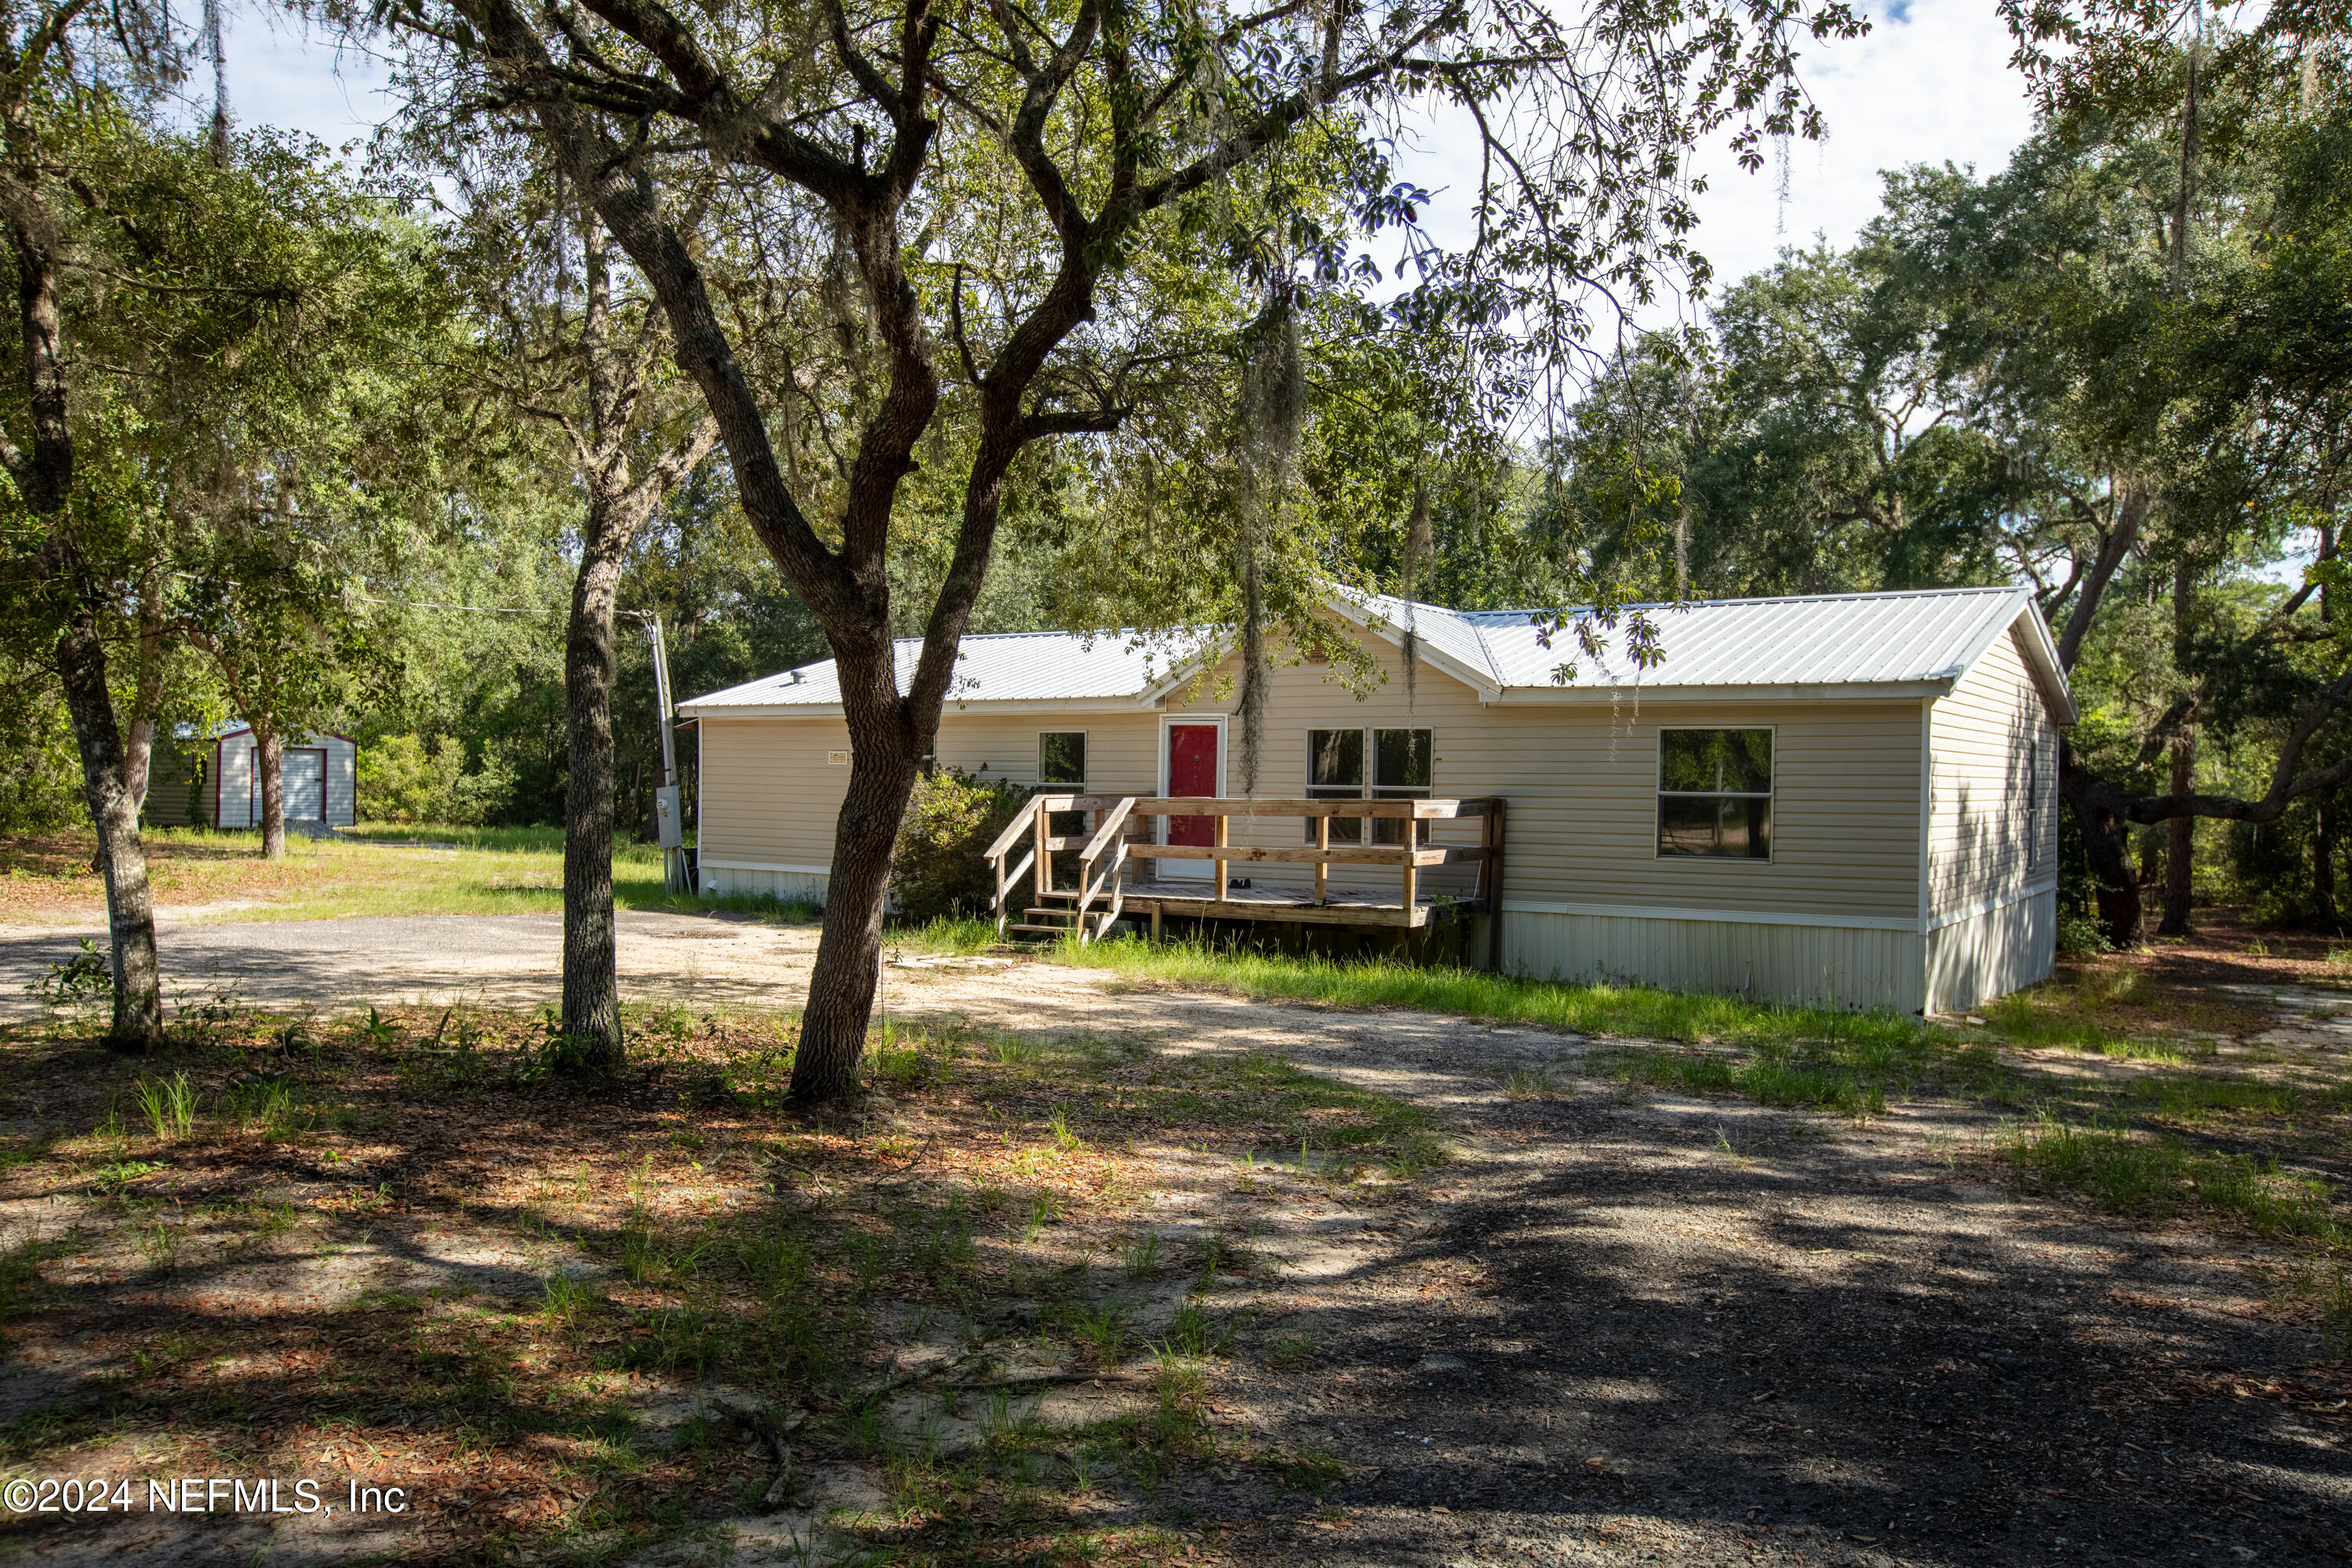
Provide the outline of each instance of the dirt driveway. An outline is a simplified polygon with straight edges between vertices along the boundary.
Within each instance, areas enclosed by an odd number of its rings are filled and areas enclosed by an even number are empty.
[[[1223,1420],[1344,1466],[1344,1479],[1319,1495],[1211,1469],[1151,1504],[1215,1556],[1248,1563],[2322,1563],[2352,1559],[2352,1383],[2305,1323],[2266,1300],[2263,1253],[2183,1227],[2126,1230],[2009,1190],[1982,1155],[1993,1126],[1964,1109],[1903,1107],[1866,1126],[1746,1103],[1629,1093],[1581,1068],[1586,1041],[1423,1015],[1345,1013],[1127,987],[1109,975],[1033,963],[1005,969],[893,969],[890,1006],[1009,1032],[1122,1037],[1166,1053],[1262,1051],[1434,1110],[1459,1156],[1408,1196],[1383,1198],[1280,1166],[1232,1171],[1216,1205],[1277,1267],[1219,1287],[1215,1300],[1253,1325],[1215,1395]],[[209,964],[255,999],[457,993],[522,1002],[553,995],[552,921],[473,919],[184,928],[166,934],[172,965]],[[623,917],[626,989],[719,1002],[797,1000],[812,934],[672,917]],[[0,985],[47,961],[38,941],[0,939]]]
[[[336,1009],[373,1001],[528,1006],[560,996],[562,926],[560,915],[371,917],[263,922],[200,922],[167,915],[159,920],[158,942],[168,997],[173,1004],[202,1003],[226,989],[244,1003]],[[688,997],[698,1005],[797,1005],[816,942],[814,929],[769,926],[749,919],[622,910],[617,917],[619,961],[625,996]],[[0,1017],[27,1018],[39,1012],[26,988],[77,952],[79,940],[105,941],[104,927],[0,925]]]
[[[1258,1336],[1291,1342],[1298,1365],[1235,1367],[1237,1415],[1282,1440],[1333,1454],[1350,1472],[1324,1514],[1213,1481],[1181,1500],[1247,1563],[2322,1563],[2352,1558],[2352,1381],[2311,1332],[2278,1322],[2253,1273],[2260,1256],[2186,1228],[2121,1230],[1998,1185],[1980,1157],[1993,1125],[1959,1110],[1905,1108],[1866,1127],[1739,1102],[1629,1094],[1577,1074],[1584,1041],[1421,1015],[1346,1013],[1105,986],[1096,976],[1035,965],[1007,980],[898,988],[906,1012],[940,1008],[1015,1030],[1142,1035],[1162,1051],[1259,1050],[1439,1110],[1462,1153],[1422,1201],[1392,1209],[1315,1200],[1303,1184],[1241,1183],[1286,1278],[1253,1302],[1265,1316]],[[1554,1091],[1515,1100],[1503,1087],[1510,1068],[1548,1071]]]

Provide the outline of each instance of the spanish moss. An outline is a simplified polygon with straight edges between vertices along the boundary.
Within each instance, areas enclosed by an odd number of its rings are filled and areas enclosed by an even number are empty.
[[[1244,795],[1255,795],[1259,774],[1269,671],[1266,658],[1263,560],[1272,513],[1283,505],[1296,468],[1304,406],[1304,377],[1290,282],[1278,279],[1256,326],[1252,352],[1240,382],[1236,421],[1241,434],[1239,566],[1244,597],[1238,710],[1242,727],[1241,772]]]

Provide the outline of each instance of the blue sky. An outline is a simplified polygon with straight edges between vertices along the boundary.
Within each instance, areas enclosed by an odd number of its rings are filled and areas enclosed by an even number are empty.
[[[1801,64],[1805,85],[1827,116],[1831,136],[1823,143],[1790,143],[1785,204],[1777,168],[1746,174],[1719,145],[1700,161],[1712,187],[1701,199],[1700,247],[1726,280],[1770,263],[1782,246],[1808,244],[1817,233],[1843,243],[1876,212],[1880,169],[1926,161],[1973,163],[1983,173],[2000,166],[2030,129],[2030,114],[2017,79],[2006,68],[2011,45],[1990,0],[1896,0],[1873,8],[1874,32],[1858,42],[1811,47]],[[247,12],[235,18],[229,38],[231,104],[238,119],[301,129],[335,146],[368,135],[388,107],[376,63],[311,37],[281,13]],[[1447,153],[1459,140],[1433,126],[1408,170],[1428,186],[1460,186],[1475,175],[1475,164],[1455,168]]]
[[[1844,243],[1878,210],[1879,170],[1916,163],[1972,163],[1982,172],[1999,168],[2033,124],[2015,75],[2009,74],[2009,37],[1989,0],[1897,0],[1873,8],[1870,38],[1810,48],[1801,64],[1805,85],[1830,121],[1830,140],[1790,146],[1786,205],[1776,169],[1744,174],[1718,145],[1700,163],[1713,187],[1700,198],[1700,247],[1726,279],[1769,264],[1783,245],[1806,245],[1817,232]],[[314,39],[280,14],[244,12],[230,29],[228,100],[238,119],[301,129],[334,147],[368,134],[386,110],[379,65]],[[1449,163],[1448,136],[1432,130],[1411,169],[1425,185],[1445,185],[1475,172]]]

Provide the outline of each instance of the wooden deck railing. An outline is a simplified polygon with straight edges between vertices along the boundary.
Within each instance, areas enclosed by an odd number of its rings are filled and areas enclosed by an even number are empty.
[[[1075,923],[1083,942],[1107,933],[1123,911],[1131,862],[1213,861],[1213,903],[1228,903],[1233,862],[1314,866],[1313,906],[1327,906],[1331,866],[1391,867],[1399,876],[1398,910],[1413,924],[1423,871],[1449,865],[1475,864],[1479,869],[1474,901],[1488,909],[1498,897],[1505,802],[1500,798],[1344,800],[1284,798],[1139,797],[1072,795],[1034,796],[985,853],[993,869],[993,903],[1001,936],[1013,914],[1012,898],[1027,874],[1034,898],[1074,900]],[[1473,818],[1481,824],[1481,841],[1475,845],[1429,844],[1414,829],[1399,844],[1331,844],[1330,823],[1335,818],[1427,822]],[[1315,842],[1305,847],[1231,843],[1234,819],[1305,819],[1315,824]],[[1149,843],[1151,818],[1212,818],[1212,842],[1205,844]],[[1054,885],[1053,856],[1072,849],[1079,851],[1079,882],[1074,889]],[[1052,833],[1055,815],[1095,813],[1095,830],[1083,837]]]

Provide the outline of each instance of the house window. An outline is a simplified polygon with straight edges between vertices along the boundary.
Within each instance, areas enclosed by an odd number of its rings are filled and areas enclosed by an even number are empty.
[[[2025,806],[2026,868],[2031,871],[2038,868],[2042,852],[2042,805],[2040,779],[2042,748],[2037,741],[2029,742],[2026,752]]]
[[[1379,799],[1427,799],[1432,795],[1433,731],[1426,729],[1384,729],[1373,731],[1373,797]],[[1396,819],[1374,819],[1375,841],[1386,843],[1407,843],[1406,822]],[[1418,842],[1426,838],[1426,824],[1415,823],[1412,841]]]
[[[1087,781],[1087,732],[1081,731],[1043,732],[1039,733],[1037,782],[1057,793],[1084,794]],[[1054,813],[1047,830],[1055,837],[1083,835],[1086,831],[1085,814],[1080,812]]]
[[[1074,791],[1083,791],[1087,778],[1087,732],[1043,732],[1039,738],[1038,782],[1043,784],[1066,787]]]
[[[1428,799],[1432,794],[1433,731],[1423,729],[1311,731],[1307,731],[1307,799]],[[1330,838],[1335,842],[1360,843],[1362,818],[1333,817]],[[1406,841],[1398,820],[1374,818],[1373,842],[1400,843]],[[1315,840],[1314,823],[1307,823],[1306,841]]]
[[[1361,799],[1366,781],[1363,731],[1352,730],[1307,731],[1307,798],[1314,800]],[[1330,826],[1331,841],[1353,843],[1360,840],[1361,818],[1333,817]],[[1307,822],[1306,841],[1315,842],[1314,821]]]
[[[1658,856],[1767,859],[1770,858],[1773,731],[1767,729],[1661,729],[1656,844]]]

